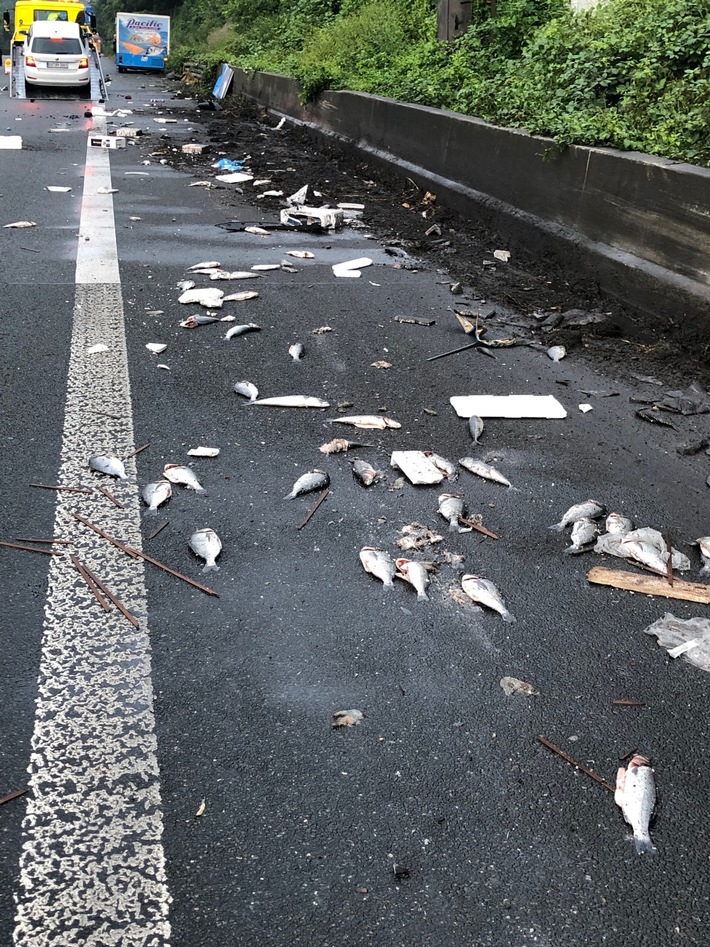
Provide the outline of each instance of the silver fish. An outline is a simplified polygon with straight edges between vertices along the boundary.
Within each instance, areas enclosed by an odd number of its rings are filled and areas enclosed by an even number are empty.
[[[174,464],[168,464],[164,466],[163,476],[172,483],[184,486],[189,489],[202,493],[206,492],[199,482],[196,476],[190,467]]]
[[[622,537],[635,528],[632,520],[618,513],[612,512],[607,517],[605,523],[605,532],[614,536]]]
[[[211,316],[196,314],[188,317],[179,323],[180,327],[191,329],[204,325],[206,325],[221,321],[219,318]]]
[[[248,324],[236,325],[229,329],[225,335],[223,340],[229,340],[234,337],[253,331],[261,331],[261,327],[253,322]]]
[[[399,574],[402,578],[413,586],[417,592],[417,597],[419,601],[429,600],[426,590],[429,584],[428,569],[426,564],[421,562],[411,560],[404,558],[397,558],[395,562]]]
[[[353,463],[352,472],[355,477],[364,487],[368,487],[373,484],[379,475],[377,470],[364,460],[356,459]]]
[[[462,498],[446,493],[439,496],[438,501],[439,502],[438,511],[442,517],[449,522],[449,532],[457,532],[459,529],[459,520],[464,514],[464,503]]]
[[[480,477],[506,486],[512,489],[512,484],[496,468],[481,461],[478,461],[471,457],[466,457],[459,460],[459,464],[472,473]]]
[[[478,444],[480,436],[482,435],[484,428],[484,422],[480,417],[474,414],[469,418],[469,430],[472,438],[475,444]]]
[[[216,261],[207,261],[196,264],[189,268],[188,267],[188,272],[194,272],[203,269],[212,269],[221,268],[221,264]]]
[[[625,821],[632,827],[635,846],[637,854],[655,854],[656,850],[650,837],[649,828],[656,801],[655,781],[649,760],[640,755],[635,755],[628,764],[628,768],[620,767],[617,772],[615,795],[615,802],[620,807]]]
[[[302,494],[327,487],[330,483],[330,478],[327,472],[317,469],[313,469],[308,472],[297,479],[293,486],[291,492],[283,499],[290,499]]]
[[[365,571],[373,575],[383,583],[384,587],[389,589],[393,587],[393,579],[396,571],[395,564],[387,553],[370,546],[366,546],[361,549],[359,555],[362,564]]]
[[[698,545],[703,565],[699,573],[700,576],[706,576],[710,575],[710,537],[701,537],[695,541],[692,545]]]
[[[222,543],[216,532],[209,528],[204,528],[194,532],[190,537],[189,542],[190,547],[198,557],[204,559],[206,564],[202,570],[203,573],[214,571],[219,571],[220,567],[216,565],[215,561],[222,549]]]
[[[558,362],[566,356],[566,348],[562,345],[556,345],[549,348],[546,353],[549,358],[554,362]]]
[[[385,416],[364,415],[366,416],[352,416],[330,419],[328,423],[337,423],[346,424],[365,429],[379,429],[383,430],[388,428],[397,429],[401,428],[401,424]]]
[[[570,525],[579,519],[586,517],[593,519],[601,517],[604,513],[604,506],[597,501],[591,499],[582,503],[574,505],[568,509],[562,518],[559,522],[549,527],[552,530],[562,532],[566,526]]]
[[[254,402],[258,397],[258,390],[254,384],[245,380],[239,382],[234,385],[234,389],[235,393],[239,394],[249,399],[249,402]]]
[[[463,576],[461,582],[463,590],[473,601],[483,605],[499,613],[505,622],[512,623],[516,621],[515,617],[509,612],[499,591],[493,582],[476,575],[470,574]]]
[[[244,291],[230,294],[223,297],[223,302],[234,301],[242,302],[258,298],[259,293],[255,291]]]
[[[329,402],[316,397],[300,395],[290,395],[257,400],[251,403],[257,405],[279,407],[308,408],[326,408],[330,406]]]
[[[209,278],[212,280],[242,280],[259,278],[259,274],[251,271],[228,271],[218,270],[211,273]]]
[[[458,479],[458,473],[454,464],[442,456],[432,451],[425,451],[424,454],[435,467],[444,474],[449,481],[454,481]]]
[[[571,534],[571,545],[563,551],[567,554],[574,554],[578,553],[595,542],[599,529],[596,522],[588,517],[584,517],[575,521],[572,527]]]
[[[291,357],[295,361],[300,361],[304,353],[304,349],[303,345],[299,342],[293,344],[289,347],[288,352]]]
[[[628,539],[634,533],[626,535],[620,544],[620,550],[623,557],[631,559],[662,575],[666,575],[668,566],[668,551],[660,550],[656,545],[636,539]]]
[[[124,465],[120,459],[113,456],[101,454],[93,454],[89,460],[89,467],[93,470],[116,478],[122,480],[128,480]]]
[[[172,488],[170,483],[164,479],[146,484],[142,491],[142,497],[144,501],[148,506],[145,515],[157,515],[158,507],[172,496]]]
[[[177,288],[184,292],[195,287],[196,284],[194,280],[182,280],[177,283]]]

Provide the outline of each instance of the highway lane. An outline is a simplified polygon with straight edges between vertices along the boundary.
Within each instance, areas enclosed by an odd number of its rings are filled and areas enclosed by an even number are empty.
[[[352,230],[307,242],[316,259],[235,287],[258,285],[260,299],[224,308],[263,330],[225,343],[222,326],[183,330],[175,285],[199,259],[218,259],[231,269],[279,260],[304,239],[227,234],[213,225],[233,215],[258,220],[261,210],[234,193],[186,187],[191,178],[147,156],[167,133],[177,148],[192,123],[156,127],[151,112],[138,121],[154,133],[138,147],[110,154],[136,445],[151,444],[136,460],[140,481],[151,479],[197,444],[221,447],[219,459],[194,461],[208,496],[176,491],[154,525],[170,524],[146,549],[199,581],[202,572],[185,543],[192,529],[210,524],[224,540],[220,572],[205,579],[221,596],[213,600],[153,570],[146,575],[173,945],[254,944],[577,944],[584,938],[634,943],[702,942],[707,906],[704,748],[707,676],[678,662],[670,664],[640,630],[667,610],[664,602],[586,586],[590,557],[562,557],[563,539],[545,529],[572,503],[591,495],[682,540],[706,533],[703,459],[677,457],[675,441],[702,422],[679,422],[680,433],[642,426],[626,401],[638,388],[575,356],[555,366],[539,353],[519,347],[489,360],[471,353],[431,364],[423,359],[460,342],[440,275],[422,266],[417,273],[393,269],[378,243]],[[463,471],[457,486],[501,538],[496,544],[473,533],[446,537],[446,546],[499,585],[518,620],[512,627],[451,599],[459,574],[443,563],[427,604],[401,583],[388,594],[359,567],[358,549],[368,543],[394,552],[398,527],[414,519],[440,529],[435,489],[391,488],[396,475],[365,492],[352,478],[345,455],[323,456],[316,447],[337,434],[376,445],[360,454],[386,470],[391,447],[431,447],[454,461],[472,450],[464,422],[454,417],[447,397],[472,391],[555,393],[570,411],[566,422],[489,422],[482,443],[520,492],[477,481]],[[23,488],[28,479],[54,482],[59,462],[78,218],[75,207],[40,268],[28,272],[16,234],[9,294],[19,315],[6,322],[5,376],[17,377],[7,417],[24,450],[3,456],[4,536],[22,519],[27,535],[49,535],[55,510]],[[28,758],[47,569],[44,561],[17,553],[0,559],[10,592],[12,657],[3,689],[12,716],[9,790],[20,785]],[[659,858],[638,860],[610,795],[533,744],[541,732],[612,780],[619,757],[634,746],[653,756],[664,804],[654,835]],[[400,432],[357,432],[323,422],[338,413],[249,408],[230,388],[244,376],[266,395],[303,391],[367,412],[383,407],[404,425]],[[294,478],[314,465],[330,471],[333,492],[302,532],[295,530],[315,498],[283,502]],[[5,891],[16,888],[22,801],[3,807]],[[27,300],[33,283],[49,301],[53,271],[66,280],[56,320],[39,331]],[[159,80],[123,75],[111,87],[140,107],[163,87]],[[358,280],[334,280],[329,263],[365,254],[377,262]],[[529,680],[541,690],[540,699],[505,698],[497,683],[505,673]],[[352,732],[330,732],[330,713],[349,706],[368,715]],[[38,214],[48,199],[36,188],[25,206],[14,187],[10,217]],[[582,416],[578,388],[619,390]],[[48,349],[39,389],[27,336]],[[48,151],[20,153],[38,173],[57,167]],[[38,149],[50,146],[42,104],[31,125]],[[61,135],[80,165],[85,128]],[[399,325],[397,313],[438,320],[432,329]],[[646,700],[642,711],[611,709],[615,696]],[[285,350],[298,338],[307,346],[302,364],[292,364]],[[3,934],[13,927],[9,898],[2,905]],[[703,612],[675,602],[669,610],[684,617]],[[158,358],[144,348],[153,340],[169,344]],[[12,156],[14,181],[21,179],[25,161]],[[369,367],[383,356],[394,363],[388,372]],[[314,337],[310,330],[328,324],[334,332]],[[395,862],[410,876],[395,877]]]

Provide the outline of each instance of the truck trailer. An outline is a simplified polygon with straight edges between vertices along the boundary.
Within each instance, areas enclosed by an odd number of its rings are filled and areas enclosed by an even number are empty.
[[[117,13],[115,41],[116,55],[116,65],[119,72],[134,69],[157,71],[163,70],[168,60],[170,36],[170,17],[150,14],[126,13]]]

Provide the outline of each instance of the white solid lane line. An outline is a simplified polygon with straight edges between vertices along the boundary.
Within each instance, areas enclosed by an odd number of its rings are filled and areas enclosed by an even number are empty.
[[[105,452],[124,458],[134,449],[129,377],[111,195],[97,194],[111,184],[108,152],[88,147],[76,274],[76,293],[59,483],[106,486],[125,507],[120,510],[101,494],[58,493],[54,535],[73,540],[73,551],[141,621],[137,630],[114,608],[106,614],[64,555],[51,560],[30,771],[30,792],[25,821],[14,942],[17,947],[167,947],[170,936],[161,813],[143,563],[123,554],[74,519],[73,511],[137,548],[141,548],[139,499],[136,486],[89,474],[88,459],[93,452]],[[109,351],[87,356],[86,348],[101,341]],[[135,461],[126,461],[127,472],[135,479]]]

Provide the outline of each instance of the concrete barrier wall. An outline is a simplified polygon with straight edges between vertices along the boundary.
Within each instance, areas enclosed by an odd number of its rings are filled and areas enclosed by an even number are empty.
[[[280,75],[236,71],[233,89],[281,113],[354,144],[435,189],[439,199],[485,213],[501,234],[538,241],[541,249],[555,248],[573,256],[573,262],[595,278],[603,290],[636,308],[710,317],[710,170],[647,155],[576,146],[560,150],[553,141],[517,130],[499,128],[472,117],[360,93],[328,92],[306,106],[300,104],[298,83]]]

